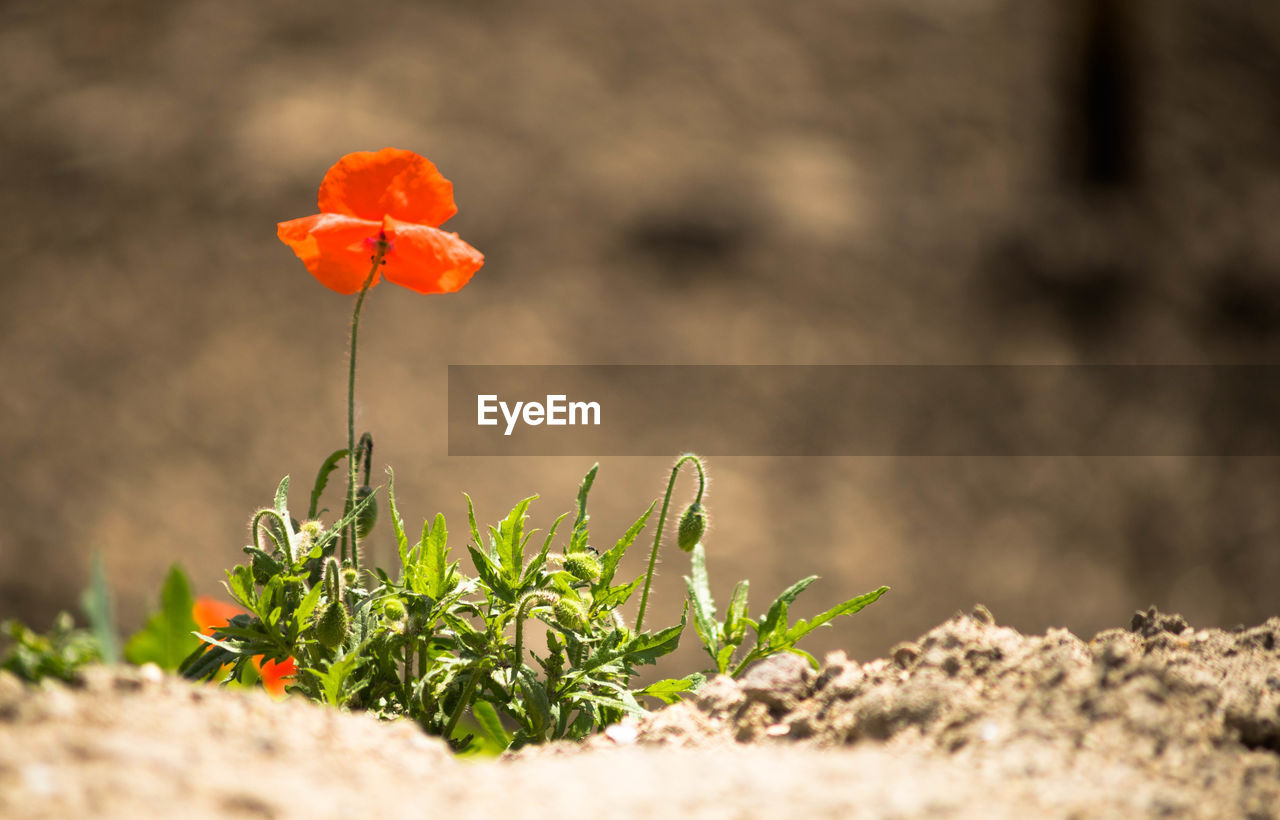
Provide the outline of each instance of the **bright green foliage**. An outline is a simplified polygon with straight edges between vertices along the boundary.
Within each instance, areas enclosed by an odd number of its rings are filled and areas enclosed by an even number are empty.
[[[70,681],[74,679],[78,669],[88,663],[102,660],[100,644],[93,632],[75,628],[72,617],[63,611],[55,619],[50,631],[43,636],[12,619],[0,623],[0,630],[15,642],[0,667],[31,683],[36,683],[47,677]]]
[[[890,588],[885,586],[848,600],[816,616],[810,622],[802,619],[789,626],[787,619],[788,607],[819,576],[809,576],[795,583],[782,592],[758,621],[747,616],[748,582],[744,580],[735,587],[724,621],[717,621],[705,566],[705,550],[700,543],[692,549],[692,576],[685,579],[694,612],[695,629],[705,649],[715,664],[715,672],[739,676],[753,662],[780,652],[792,652],[804,656],[816,669],[819,665],[814,657],[796,647],[797,642],[809,633],[839,616],[854,614],[874,602]],[[745,639],[748,626],[755,631],[756,645],[735,663],[735,656]]]
[[[151,615],[143,629],[131,637],[125,647],[125,657],[128,662],[138,665],[150,662],[170,671],[176,671],[183,659],[200,645],[194,634],[198,628],[192,614],[194,601],[188,580],[180,567],[175,564],[170,569],[163,583],[160,599],[160,609]]]
[[[229,668],[228,680],[249,681],[255,673],[251,658],[295,659],[299,670],[292,691],[335,706],[365,709],[387,716],[407,716],[461,750],[489,752],[562,738],[581,738],[626,715],[644,713],[642,699],[669,704],[701,687],[703,673],[632,689],[637,670],[676,649],[691,608],[696,629],[719,671],[740,674],[750,662],[780,651],[801,652],[794,645],[806,633],[841,614],[849,614],[875,600],[885,589],[851,600],[809,621],[787,625],[787,607],[814,578],[808,578],[786,590],[758,622],[747,617],[746,581],[737,587],[724,622],[717,621],[706,575],[703,545],[693,546],[689,601],[677,624],[651,632],[631,629],[621,611],[636,590],[652,581],[649,572],[629,581],[615,582],[623,559],[649,522],[655,503],[603,554],[592,545],[586,502],[598,470],[593,466],[580,485],[573,524],[567,536],[556,538],[565,512],[537,542],[527,524],[533,496],[522,500],[498,523],[481,530],[469,496],[466,549],[476,574],[469,577],[452,557],[444,515],[425,522],[416,543],[411,542],[398,508],[392,474],[387,501],[399,568],[358,573],[337,558],[342,532],[374,503],[374,492],[362,496],[347,517],[327,529],[312,519],[297,525],[288,511],[288,478],[281,482],[273,507],[255,515],[248,561],[227,572],[227,590],[247,611],[210,636],[182,663],[186,676],[206,680]],[[678,538],[705,533],[705,512],[699,503]],[[756,630],[758,645],[735,663],[733,655],[750,628]],[[337,453],[321,469],[309,504],[313,512]],[[525,636],[536,627],[542,640],[533,645]]]
[[[643,579],[613,584],[619,563],[648,521],[651,506],[603,556],[591,548],[586,502],[596,471],[593,467],[581,486],[573,529],[554,555],[561,516],[535,546],[527,521],[533,497],[521,500],[502,520],[482,533],[468,498],[469,552],[477,575],[469,578],[452,559],[443,515],[425,523],[419,540],[411,544],[398,508],[392,475],[388,506],[400,567],[394,571],[374,570],[351,584],[331,583],[338,540],[347,520],[310,535],[300,550],[287,507],[287,481],[272,508],[255,517],[253,539],[264,548],[246,548],[250,560],[227,573],[227,590],[250,614],[237,616],[185,660],[183,673],[194,678],[212,678],[229,665],[230,679],[243,680],[252,673],[251,657],[295,658],[300,669],[292,690],[330,704],[413,718],[430,732],[448,737],[456,748],[498,749],[559,738],[579,738],[629,713],[642,713],[641,694],[662,701],[695,687],[697,680],[669,682],[637,692],[630,683],[638,668],[676,649],[685,621],[653,633],[632,631],[619,611]],[[544,638],[535,648],[524,641],[525,634],[536,625]],[[278,569],[265,578],[260,570],[274,566]]]

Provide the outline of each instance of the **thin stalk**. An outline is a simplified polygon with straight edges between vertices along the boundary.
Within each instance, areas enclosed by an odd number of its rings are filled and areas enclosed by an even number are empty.
[[[446,741],[451,741],[453,732],[474,691],[481,671],[478,665],[473,670],[466,684],[458,702],[443,732]]]
[[[684,463],[692,461],[698,471],[699,481],[697,494],[694,503],[700,503],[705,489],[706,480],[704,468],[700,459],[696,454],[689,453],[680,457],[673,467],[666,490],[657,525],[652,549],[650,555],[635,628],[636,634],[642,631],[652,580],[655,570],[657,556],[675,482],[679,470]]]
[[[531,592],[524,596],[517,609],[515,634],[514,657],[512,668],[511,685],[513,691],[516,684],[518,673],[523,664],[523,626],[528,614],[529,608],[536,603],[548,604],[555,602],[555,595],[548,592]]]
[[[355,447],[354,405],[359,319],[366,296],[381,265],[389,245],[385,233],[380,232],[371,261],[371,268],[362,286],[356,301],[352,318],[349,365],[347,415],[348,437],[348,492],[343,516],[349,515],[353,507],[356,494],[358,469]],[[355,520],[348,525],[341,547],[341,557],[344,562],[350,557],[354,569],[360,569]]]

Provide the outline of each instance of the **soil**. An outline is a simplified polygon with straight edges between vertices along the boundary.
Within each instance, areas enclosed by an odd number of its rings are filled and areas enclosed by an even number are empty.
[[[359,816],[382,810],[419,815],[444,808],[453,817],[699,816],[704,817],[848,816],[1274,817],[1280,815],[1280,617],[1251,628],[1196,630],[1177,615],[1138,611],[1128,628],[1107,630],[1087,642],[1061,629],[1030,637],[998,624],[981,606],[892,649],[889,657],[860,664],[835,651],[816,672],[796,655],[760,662],[739,679],[715,678],[692,700],[610,728],[586,743],[527,748],[495,762],[456,761],[439,741],[405,722],[385,723],[292,699],[276,703],[264,694],[188,684],[151,668],[91,668],[74,684],[25,687],[10,675],[0,676],[0,814],[9,817],[129,816]]]

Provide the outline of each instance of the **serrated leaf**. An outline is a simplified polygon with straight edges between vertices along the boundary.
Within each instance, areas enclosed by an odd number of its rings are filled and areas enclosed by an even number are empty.
[[[290,482],[290,478],[287,474],[280,482],[276,490],[274,501],[274,509],[284,519],[286,530],[285,536],[292,536],[292,527],[289,516],[287,500]]]
[[[681,679],[667,679],[658,681],[634,693],[638,695],[644,695],[654,697],[669,705],[679,701],[681,694],[694,691],[704,683],[706,678],[698,673]]]
[[[363,663],[363,658],[359,653],[354,652],[331,664],[324,672],[310,667],[305,670],[315,676],[320,684],[322,699],[327,705],[340,706],[344,700],[355,692],[344,692],[345,684],[350,675]]]
[[[605,611],[616,609],[624,605],[639,586],[644,577],[641,576],[628,584],[613,586],[594,595],[593,607],[598,610]]]
[[[656,505],[656,501],[649,505],[648,509],[637,519],[612,548],[605,553],[601,560],[602,571],[600,580],[593,587],[593,591],[606,589],[612,582],[616,569],[626,552],[644,528],[651,513]]]
[[[785,615],[786,609],[796,598],[801,592],[818,579],[818,575],[812,575],[798,581],[783,591],[771,605],[766,615],[760,622],[757,628],[757,641],[760,646],[768,645],[774,634],[778,630],[781,618],[781,626],[785,631]]]
[[[468,494],[464,493],[463,494],[467,501],[469,526],[472,539],[475,546],[479,548],[483,547],[483,543],[481,537],[476,521],[472,500]]]
[[[624,654],[632,661],[639,664],[654,664],[658,658],[671,652],[678,648],[679,640],[687,619],[688,606],[686,602],[678,625],[661,630],[656,633],[643,633],[633,638],[629,643]]]
[[[580,484],[577,496],[577,511],[573,527],[575,532],[586,527],[589,519],[587,511],[588,496],[599,469],[599,464],[595,463],[586,473]]]
[[[709,582],[705,566],[705,550],[700,542],[693,548],[691,556],[691,567],[692,577],[685,576],[689,599],[693,606],[696,631],[709,655],[716,660],[720,645],[718,625],[715,616],[715,607],[709,588]]]
[[[159,610],[151,615],[144,628],[132,636],[125,647],[125,658],[130,664],[139,665],[150,662],[167,671],[176,671],[184,660],[200,643],[192,634],[198,627],[192,614],[194,600],[188,579],[179,565],[173,564],[162,585]]]
[[[499,569],[486,554],[472,545],[468,545],[468,549],[472,557],[479,578],[495,595],[510,603],[513,596],[510,588],[501,574]]]
[[[821,626],[840,616],[854,614],[879,599],[890,588],[886,586],[882,586],[875,590],[850,599],[816,616],[810,621],[800,619],[792,626],[786,630],[783,640],[789,645],[793,645],[806,635]]]
[[[562,513],[553,523],[544,540],[544,544],[536,557],[529,562],[522,575],[519,588],[524,589],[531,583],[538,572],[546,563],[553,539],[562,521],[567,517],[568,513]]]
[[[724,623],[723,636],[726,643],[735,645],[740,644],[743,639],[746,625],[745,620],[748,608],[748,597],[749,583],[746,579],[737,584],[732,594]]]
[[[494,537],[494,547],[500,568],[505,578],[513,584],[517,584],[523,571],[523,549],[526,542],[524,528],[529,506],[538,496],[534,495],[521,500],[510,512],[498,528],[489,527]]]
[[[334,452],[324,461],[319,470],[312,489],[308,513],[308,519],[315,519],[319,513],[318,507],[320,498],[327,485],[329,475],[336,469],[338,465],[347,455],[348,450],[344,448]]]
[[[406,577],[409,561],[407,536],[405,532],[403,520],[400,515],[397,506],[394,490],[394,471],[388,466],[389,481],[388,500],[391,520],[401,566],[401,581]]]
[[[422,571],[424,593],[438,600],[448,592],[448,582],[451,574],[448,563],[447,529],[444,515],[438,512],[433,523],[429,528],[424,522],[423,535],[419,545],[419,560]]]

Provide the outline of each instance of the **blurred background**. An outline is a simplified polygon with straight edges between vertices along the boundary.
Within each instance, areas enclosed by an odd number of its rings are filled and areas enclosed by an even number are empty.
[[[74,608],[94,551],[102,551],[124,630],[137,628],[170,562],[182,562],[202,594],[221,594],[222,570],[241,558],[249,516],[290,473],[300,501],[323,457],[345,444],[345,338],[352,301],[320,287],[275,237],[275,222],[313,213],[322,174],[343,153],[395,145],[428,155],[454,183],[460,212],[447,226],[488,255],[486,267],[457,295],[428,298],[388,285],[372,291],[362,324],[358,427],[376,434],[375,463],[394,466],[409,529],[439,510],[450,519],[455,555],[465,555],[465,489],[489,521],[536,491],[535,526],[569,509],[588,458],[448,458],[445,396],[447,364],[1278,363],[1280,327],[1280,6],[1243,0],[1080,0],[1070,3],[969,0],[542,2],[340,2],[336,0],[8,0],[0,5],[0,403],[0,614],[45,627],[58,608]],[[802,617],[885,582],[894,590],[875,606],[811,637],[808,649],[874,657],[977,601],[1026,632],[1063,625],[1087,637],[1153,602],[1202,626],[1256,623],[1279,610],[1280,459],[1154,458],[717,458],[711,463],[709,568],[718,600],[749,576],[756,609],[800,575],[824,576],[792,609]],[[660,458],[604,458],[591,503],[596,543],[608,546],[663,488],[671,461]],[[687,561],[671,549],[657,578],[655,612],[678,616]],[[663,670],[679,673],[700,663],[690,635]],[[392,550],[385,509],[372,547],[384,560]],[[635,548],[626,565],[638,575],[645,556]]]

